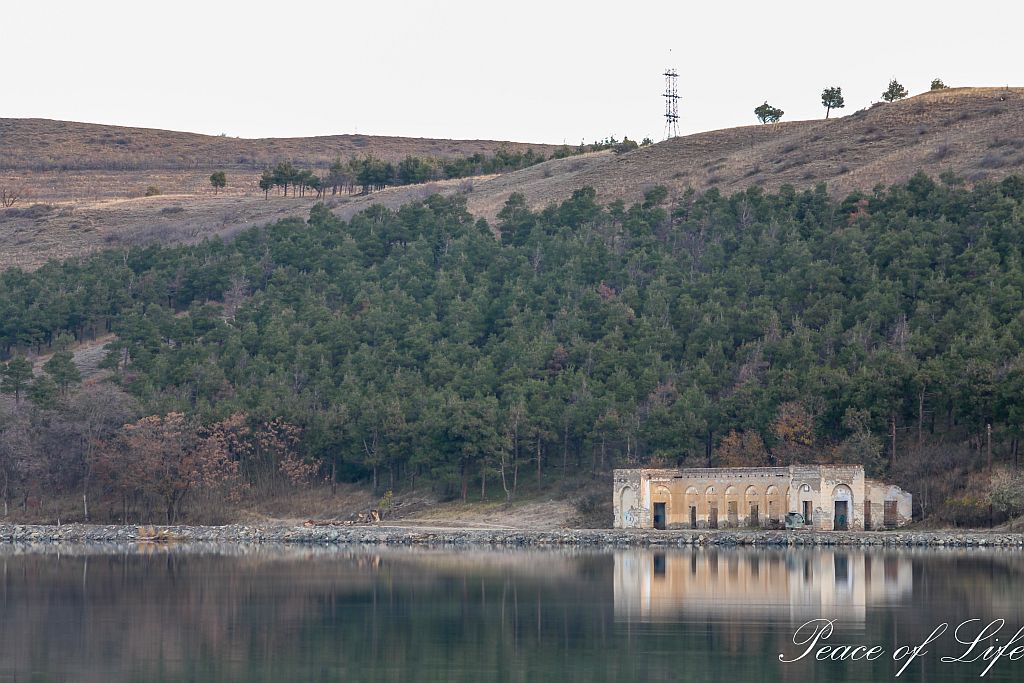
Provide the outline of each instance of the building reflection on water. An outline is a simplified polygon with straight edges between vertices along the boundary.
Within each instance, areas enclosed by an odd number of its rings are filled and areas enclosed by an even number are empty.
[[[913,571],[910,559],[896,554],[868,553],[856,550],[762,550],[697,548],[690,550],[662,551],[637,549],[616,552],[614,563],[614,607],[616,620],[662,621],[687,616],[790,618],[794,621],[820,617],[839,618],[846,622],[863,623],[868,607],[895,603],[912,595]]]

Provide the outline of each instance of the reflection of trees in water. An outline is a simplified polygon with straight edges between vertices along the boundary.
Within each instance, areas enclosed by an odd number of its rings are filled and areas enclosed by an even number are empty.
[[[485,556],[474,564],[472,555],[435,554],[388,552],[285,553],[277,559],[270,553],[231,557],[156,551],[96,556],[0,555],[0,605],[0,679],[11,672],[47,670],[56,676],[105,682],[131,673],[145,678],[160,669],[174,678],[239,677],[245,680],[296,680],[297,671],[357,671],[378,665],[394,671],[449,665],[468,672],[504,667],[519,654],[559,648],[562,637],[598,643],[612,634],[610,607],[599,599],[609,580],[609,556],[526,553]]]
[[[779,680],[795,675],[812,679],[829,670],[815,664],[780,666],[775,659],[792,634],[789,622],[763,615],[747,619],[702,613],[659,624],[616,621],[613,611],[613,554],[595,552],[485,551],[430,551],[395,548],[346,549],[189,546],[186,552],[160,547],[47,548],[45,555],[0,547],[0,679],[31,671],[81,681],[231,679],[251,681],[417,678],[478,681],[498,678],[715,680],[725,669],[733,680]],[[913,595],[901,597],[897,607],[869,609],[866,624],[850,639],[892,645],[962,615],[1016,617],[999,611],[1024,585],[1021,554],[971,551],[871,553],[880,567],[892,556],[912,564]],[[719,571],[726,577],[755,558],[761,573],[768,572],[767,551],[717,551]],[[888,679],[887,663],[842,670]],[[779,564],[803,555],[778,551],[772,556]]]
[[[971,617],[1005,618],[1008,622],[1024,626],[1024,601],[1020,598],[1024,585],[1024,556],[1018,551],[1007,549],[978,550],[960,549],[931,555],[927,564],[915,563],[915,573],[921,573],[921,583],[915,582],[915,603],[959,610],[955,614],[969,613]],[[914,557],[924,558],[923,554]]]

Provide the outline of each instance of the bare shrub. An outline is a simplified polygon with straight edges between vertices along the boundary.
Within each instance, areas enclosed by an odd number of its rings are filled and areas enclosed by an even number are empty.
[[[1000,168],[1006,164],[1006,160],[1001,155],[993,153],[988,153],[977,162],[977,167],[988,169],[993,169]]]
[[[779,170],[784,171],[807,164],[811,160],[805,153],[795,158],[782,165]]]
[[[608,497],[601,492],[593,492],[580,496],[574,500],[575,515],[570,522],[570,527],[594,529],[599,528],[611,528],[613,520],[613,511],[611,502]]]
[[[1019,150],[1024,148],[1024,138],[1012,139],[998,139],[989,145],[989,148],[999,148],[1003,149],[1003,153],[1008,155],[1014,150]]]
[[[171,215],[178,214],[184,212],[184,207],[177,205],[165,207],[160,209],[159,214],[164,215]]]
[[[951,155],[953,150],[952,146],[947,142],[943,142],[936,146],[936,148],[932,151],[931,158],[932,161],[940,161],[945,159]]]
[[[14,208],[9,208],[5,213],[6,216],[12,218],[22,218],[35,219],[44,217],[50,215],[56,208],[53,204],[37,203],[28,207],[20,209]]]
[[[0,207],[8,209],[23,197],[24,193],[21,188],[3,187],[0,190]]]

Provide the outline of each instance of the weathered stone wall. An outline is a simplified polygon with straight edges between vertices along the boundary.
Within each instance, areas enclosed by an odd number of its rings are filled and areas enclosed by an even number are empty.
[[[642,489],[641,482],[643,470],[635,469],[621,470],[614,471],[613,502],[614,528],[649,528],[653,526],[653,520],[647,521],[651,510],[645,510],[642,504]]]
[[[871,507],[870,519],[870,529],[882,529],[886,527],[885,502],[895,502],[896,514],[895,523],[888,526],[902,526],[912,521],[912,495],[897,486],[874,480],[866,480],[865,495],[865,501],[869,502]]]
[[[718,528],[743,527],[764,527],[781,522],[787,510],[788,468],[693,468],[682,470],[664,469],[616,470],[613,507],[616,528],[650,528],[654,526],[654,505],[664,503],[667,528],[708,528],[717,524]]]

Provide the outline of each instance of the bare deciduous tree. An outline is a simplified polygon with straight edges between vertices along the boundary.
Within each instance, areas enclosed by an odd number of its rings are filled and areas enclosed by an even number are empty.
[[[21,188],[9,187],[0,187],[0,205],[4,208],[9,208],[15,204],[19,200],[23,197],[24,193]]]

